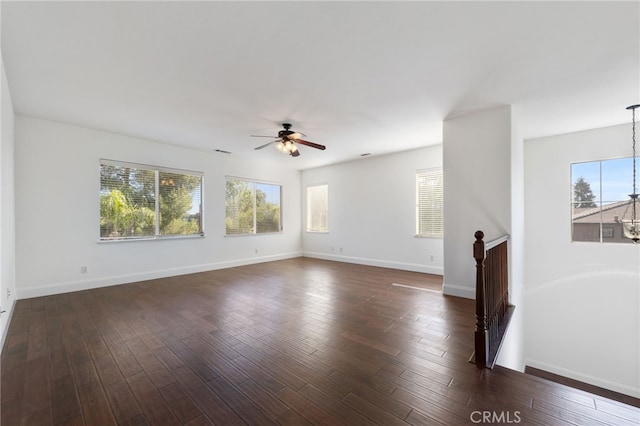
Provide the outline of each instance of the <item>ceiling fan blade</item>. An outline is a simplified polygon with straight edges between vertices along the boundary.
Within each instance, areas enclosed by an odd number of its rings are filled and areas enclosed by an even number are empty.
[[[302,137],[306,137],[306,135],[302,133],[298,132],[295,132],[287,136],[290,139],[296,141]]]
[[[300,152],[297,150],[293,151],[289,154],[293,157],[297,157],[300,156]]]
[[[275,140],[273,141],[271,141],[263,145],[259,146],[253,149],[258,150],[259,150],[264,148],[270,145],[275,142],[277,141]]]
[[[277,138],[274,136],[258,135],[248,135],[251,137],[262,137]]]
[[[324,150],[327,148],[323,145],[307,141],[300,139],[296,139],[295,142],[299,144],[304,145],[318,149],[323,150]]]

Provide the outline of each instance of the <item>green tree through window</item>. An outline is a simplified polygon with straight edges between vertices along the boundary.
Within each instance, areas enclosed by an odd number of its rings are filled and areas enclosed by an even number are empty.
[[[101,160],[100,169],[100,240],[142,239],[174,236],[203,235],[201,216],[202,212],[202,174],[195,172],[188,172],[106,160]]]
[[[270,233],[281,232],[281,186],[272,184],[262,183],[236,178],[226,178],[226,214],[225,223],[226,235],[238,235]]]
[[[585,180],[581,175],[576,181],[574,185],[574,208],[588,208],[597,207],[594,201],[596,197],[592,191],[590,183]]]

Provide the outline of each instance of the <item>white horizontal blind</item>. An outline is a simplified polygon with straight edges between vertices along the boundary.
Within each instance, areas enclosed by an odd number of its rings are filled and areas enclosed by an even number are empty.
[[[328,184],[319,185],[311,186],[307,188],[307,232],[328,232]]]
[[[253,215],[254,205],[254,189],[252,183],[239,179],[228,178],[226,182],[226,216],[225,221],[226,235],[245,234],[251,234],[255,228]]]
[[[256,233],[276,233],[281,231],[281,186],[277,185],[255,182],[255,213]]]
[[[443,175],[442,168],[435,168],[433,169],[423,170],[416,172],[416,232],[417,236],[426,237],[443,238]]]
[[[108,160],[100,160],[100,240],[105,241],[120,240],[145,239],[174,236],[203,235],[202,219],[203,211],[202,197],[203,173],[193,172]]]
[[[281,193],[282,189],[280,185],[261,182],[256,182],[240,178],[227,177],[226,184],[226,204],[225,231],[226,235],[239,235],[273,233],[280,232],[282,228],[281,221]]]

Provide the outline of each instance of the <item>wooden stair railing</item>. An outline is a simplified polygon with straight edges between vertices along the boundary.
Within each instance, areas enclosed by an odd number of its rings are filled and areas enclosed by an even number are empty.
[[[476,263],[476,319],[475,342],[475,362],[478,367],[485,368],[493,368],[501,344],[515,306],[509,304],[508,281],[508,244],[509,236],[507,235],[487,243],[483,241],[484,235],[483,231],[476,231],[475,236],[476,240],[473,245],[473,252]]]

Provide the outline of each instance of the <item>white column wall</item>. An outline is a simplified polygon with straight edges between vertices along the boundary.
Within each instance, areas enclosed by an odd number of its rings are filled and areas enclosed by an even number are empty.
[[[524,372],[525,364],[525,331],[524,272],[525,253],[524,249],[525,241],[525,213],[524,196],[525,192],[524,179],[524,142],[520,133],[519,122],[519,109],[515,106],[511,106],[511,133],[511,225],[509,247],[509,265],[510,269],[509,294],[510,303],[516,306],[496,361],[498,365]]]
[[[510,232],[511,224],[511,107],[506,106],[487,110],[483,110],[446,120],[443,127],[444,208],[444,294],[475,299],[475,262],[472,255],[472,247],[475,231],[483,230],[487,242]]]

